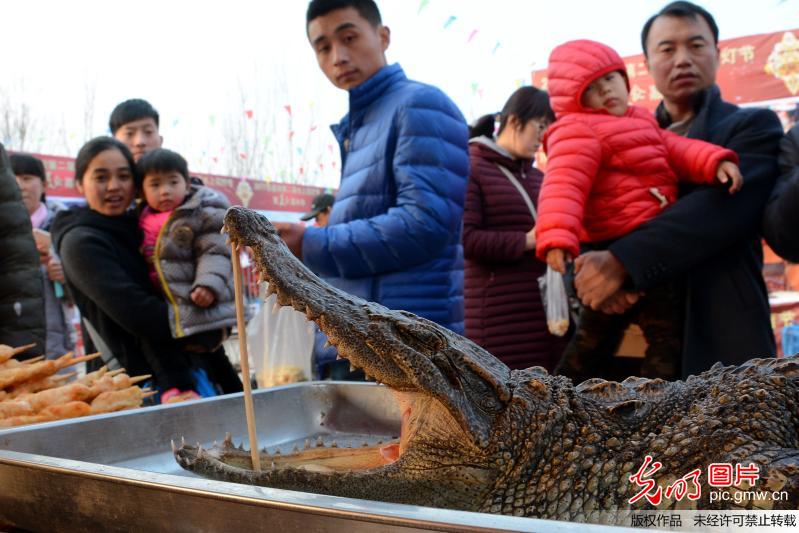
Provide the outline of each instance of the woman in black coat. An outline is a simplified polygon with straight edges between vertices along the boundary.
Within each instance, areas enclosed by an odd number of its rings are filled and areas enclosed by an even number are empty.
[[[81,150],[76,160],[76,186],[87,202],[87,206],[74,207],[57,215],[51,229],[57,251],[61,258],[69,292],[80,309],[86,332],[108,367],[123,366],[130,375],[153,374],[158,387],[162,392],[172,388],[182,391],[195,389],[188,359],[174,346],[168,324],[166,303],[152,289],[144,260],[139,251],[136,214],[130,209],[135,193],[133,174],[134,160],[126,146],[113,138],[101,137],[88,142]]]

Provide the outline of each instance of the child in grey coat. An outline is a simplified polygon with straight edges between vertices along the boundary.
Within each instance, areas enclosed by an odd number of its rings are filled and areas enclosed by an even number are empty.
[[[137,163],[136,180],[144,201],[138,222],[143,234],[142,250],[149,267],[151,280],[167,299],[171,332],[206,372],[209,378],[226,393],[241,390],[241,383],[221,345],[236,321],[230,252],[224,236],[220,234],[224,215],[229,203],[223,195],[211,189],[191,183],[185,159],[177,153],[164,149],[158,149],[144,155]]]

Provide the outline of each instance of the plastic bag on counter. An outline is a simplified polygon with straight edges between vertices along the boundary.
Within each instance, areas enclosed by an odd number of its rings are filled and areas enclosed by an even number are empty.
[[[564,282],[563,275],[547,266],[546,274],[538,278],[539,286],[547,320],[547,325],[550,333],[559,337],[565,335],[569,328],[570,318],[570,308],[569,301]]]
[[[314,326],[306,319],[305,315],[288,306],[280,307],[275,311],[277,296],[273,294],[266,298],[247,328],[248,351],[254,367],[258,387],[262,388],[309,380],[312,376],[311,354],[314,342]],[[262,300],[266,293],[266,283],[262,283],[261,292]]]

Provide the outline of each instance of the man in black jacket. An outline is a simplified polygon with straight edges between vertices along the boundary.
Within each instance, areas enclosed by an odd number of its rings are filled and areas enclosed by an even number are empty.
[[[672,2],[651,18],[642,29],[642,41],[648,69],[664,99],[656,113],[660,125],[686,137],[708,141],[736,151],[740,158],[740,168],[745,180],[742,190],[733,195],[713,186],[686,186],[681,189],[681,199],[656,218],[611,245],[608,251],[586,253],[576,261],[576,288],[584,304],[610,311],[622,310],[635,300],[634,294],[620,290],[626,281],[637,291],[645,291],[667,281],[684,285],[686,298],[683,338],[682,375],[686,376],[706,370],[714,363],[735,364],[754,357],[774,356],[775,348],[766,289],[762,276],[762,251],[758,234],[762,212],[771,192],[777,172],[776,156],[782,132],[780,122],[772,111],[761,109],[741,109],[722,100],[714,79],[719,65],[718,29],[712,16],[702,8],[689,2]]]
[[[29,215],[22,201],[19,187],[4,148],[0,144],[0,343],[16,347],[36,342],[36,346],[17,357],[23,358],[44,354],[46,337],[43,291],[43,285],[39,262],[39,256],[32,234],[32,228]]]
[[[781,142],[780,147],[779,163],[780,177],[764,214],[763,223],[763,233],[768,243],[775,252],[782,257],[794,263],[799,263],[799,124],[796,124],[786,135]]]

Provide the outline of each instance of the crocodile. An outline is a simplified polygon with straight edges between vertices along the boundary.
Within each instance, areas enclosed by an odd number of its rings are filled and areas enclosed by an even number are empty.
[[[281,455],[260,452],[262,471],[253,470],[249,453],[229,440],[210,448],[185,443],[172,449],[181,467],[213,479],[331,495],[481,512],[575,521],[604,522],[607,512],[664,509],[797,509],[799,505],[799,358],[757,358],[739,366],[716,365],[702,373],[677,382],[631,377],[621,382],[592,379],[575,385],[567,377],[550,375],[541,366],[513,371],[475,343],[428,320],[350,295],[323,282],[291,253],[267,219],[253,211],[234,206],[225,214],[224,229],[235,244],[252,247],[256,265],[281,307],[290,305],[317,324],[342,356],[376,382],[395,391],[402,419],[398,441],[355,449],[310,447]],[[749,489],[778,494],[764,499],[741,498],[735,494]],[[712,472],[715,486],[709,485],[710,464],[722,465]]]

